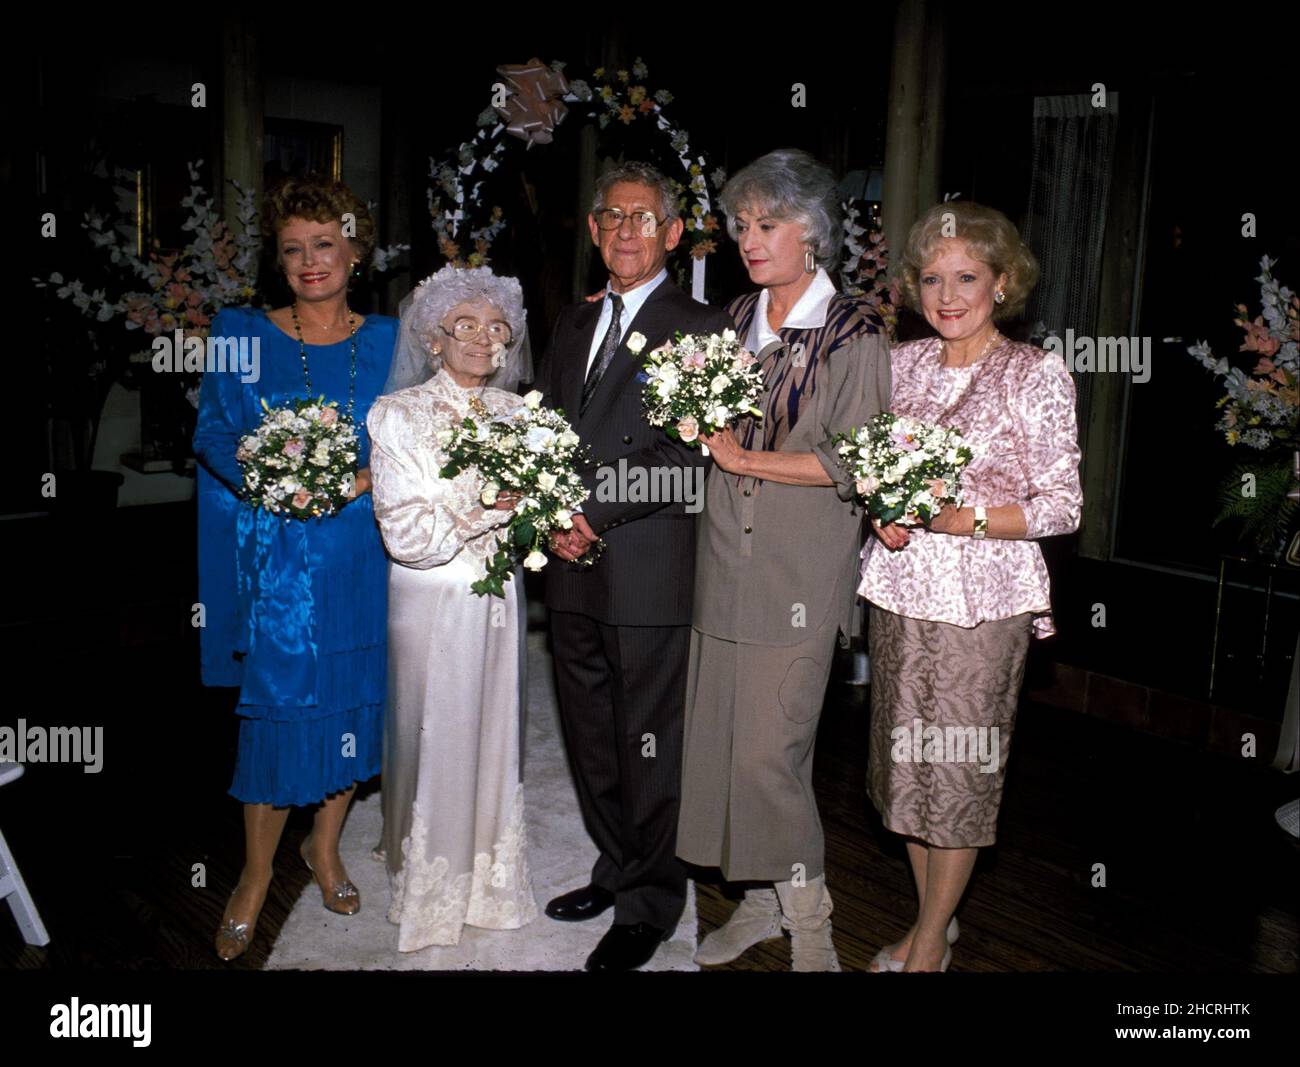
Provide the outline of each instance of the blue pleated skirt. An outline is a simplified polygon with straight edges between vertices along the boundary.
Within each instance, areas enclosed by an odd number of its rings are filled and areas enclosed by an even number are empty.
[[[321,719],[294,721],[241,717],[235,773],[230,793],[242,802],[270,804],[277,807],[314,804],[356,783],[372,778],[381,771],[384,704],[363,705]]]
[[[311,528],[312,640],[317,648],[314,704],[286,703],[274,706],[242,699],[236,710],[241,719],[235,769],[230,794],[242,802],[287,806],[312,805],[381,772],[387,665],[387,561],[365,496],[327,524]]]

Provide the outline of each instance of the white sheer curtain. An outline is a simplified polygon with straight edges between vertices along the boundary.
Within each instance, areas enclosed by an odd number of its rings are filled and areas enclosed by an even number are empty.
[[[1118,119],[1119,93],[1106,92],[1105,107],[1095,106],[1091,95],[1039,97],[1034,99],[1032,172],[1029,205],[1023,237],[1038,256],[1043,273],[1026,311],[1029,323],[1042,322],[1048,331],[1063,337],[1068,327],[1080,336],[1095,333],[1105,227]],[[1090,376],[1076,377],[1080,423],[1085,426],[1091,391]]]

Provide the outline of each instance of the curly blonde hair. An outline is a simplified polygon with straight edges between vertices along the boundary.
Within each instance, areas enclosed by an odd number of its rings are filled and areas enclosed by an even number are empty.
[[[376,241],[375,223],[366,203],[343,183],[315,175],[291,176],[283,178],[264,194],[262,209],[262,231],[271,245],[273,259],[276,251],[275,242],[279,232],[293,217],[321,223],[337,221],[341,224],[345,213],[352,213],[355,219],[355,235],[348,238],[363,270],[369,266]]]
[[[936,255],[943,240],[953,238],[963,241],[972,257],[988,265],[996,276],[1006,273],[1005,301],[994,306],[993,317],[998,320],[1013,317],[1022,310],[1039,277],[1038,262],[1008,218],[998,210],[973,202],[957,200],[934,205],[911,227],[902,252],[898,280],[907,303],[916,310],[921,310],[919,279],[924,268]]]

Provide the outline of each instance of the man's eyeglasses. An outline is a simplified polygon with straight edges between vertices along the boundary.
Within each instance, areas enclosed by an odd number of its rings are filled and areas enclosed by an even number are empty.
[[[652,212],[644,211],[627,214],[616,208],[608,208],[593,212],[598,228],[605,231],[620,230],[626,218],[633,221],[633,231],[643,237],[654,237],[658,227],[667,219],[658,219]]]
[[[483,324],[471,318],[462,318],[456,320],[450,330],[440,324],[440,328],[449,336],[463,342],[473,341],[485,330],[490,341],[508,345],[512,338],[512,330],[508,323],[498,320]]]

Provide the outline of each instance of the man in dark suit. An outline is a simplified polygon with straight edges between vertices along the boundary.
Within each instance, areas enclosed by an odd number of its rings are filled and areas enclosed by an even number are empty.
[[[588,885],[551,900],[545,911],[553,919],[580,922],[614,907],[614,924],[587,961],[587,970],[625,970],[642,966],[674,931],[685,904],[685,872],[675,855],[682,755],[683,714],[695,561],[695,514],[703,504],[703,456],[645,422],[640,373],[645,353],[682,333],[712,333],[733,327],[726,313],[693,300],[668,279],[665,260],[684,232],[670,184],[655,168],[630,162],[605,173],[598,181],[588,228],[610,274],[603,299],[567,307],[559,314],[539,383],[548,406],[563,408],[596,464],[583,475],[591,494],[574,517],[574,528],[551,538],[554,561],[546,569],[546,593],[562,722],[585,824],[600,852]],[[590,566],[573,560],[602,546],[603,551]]]

